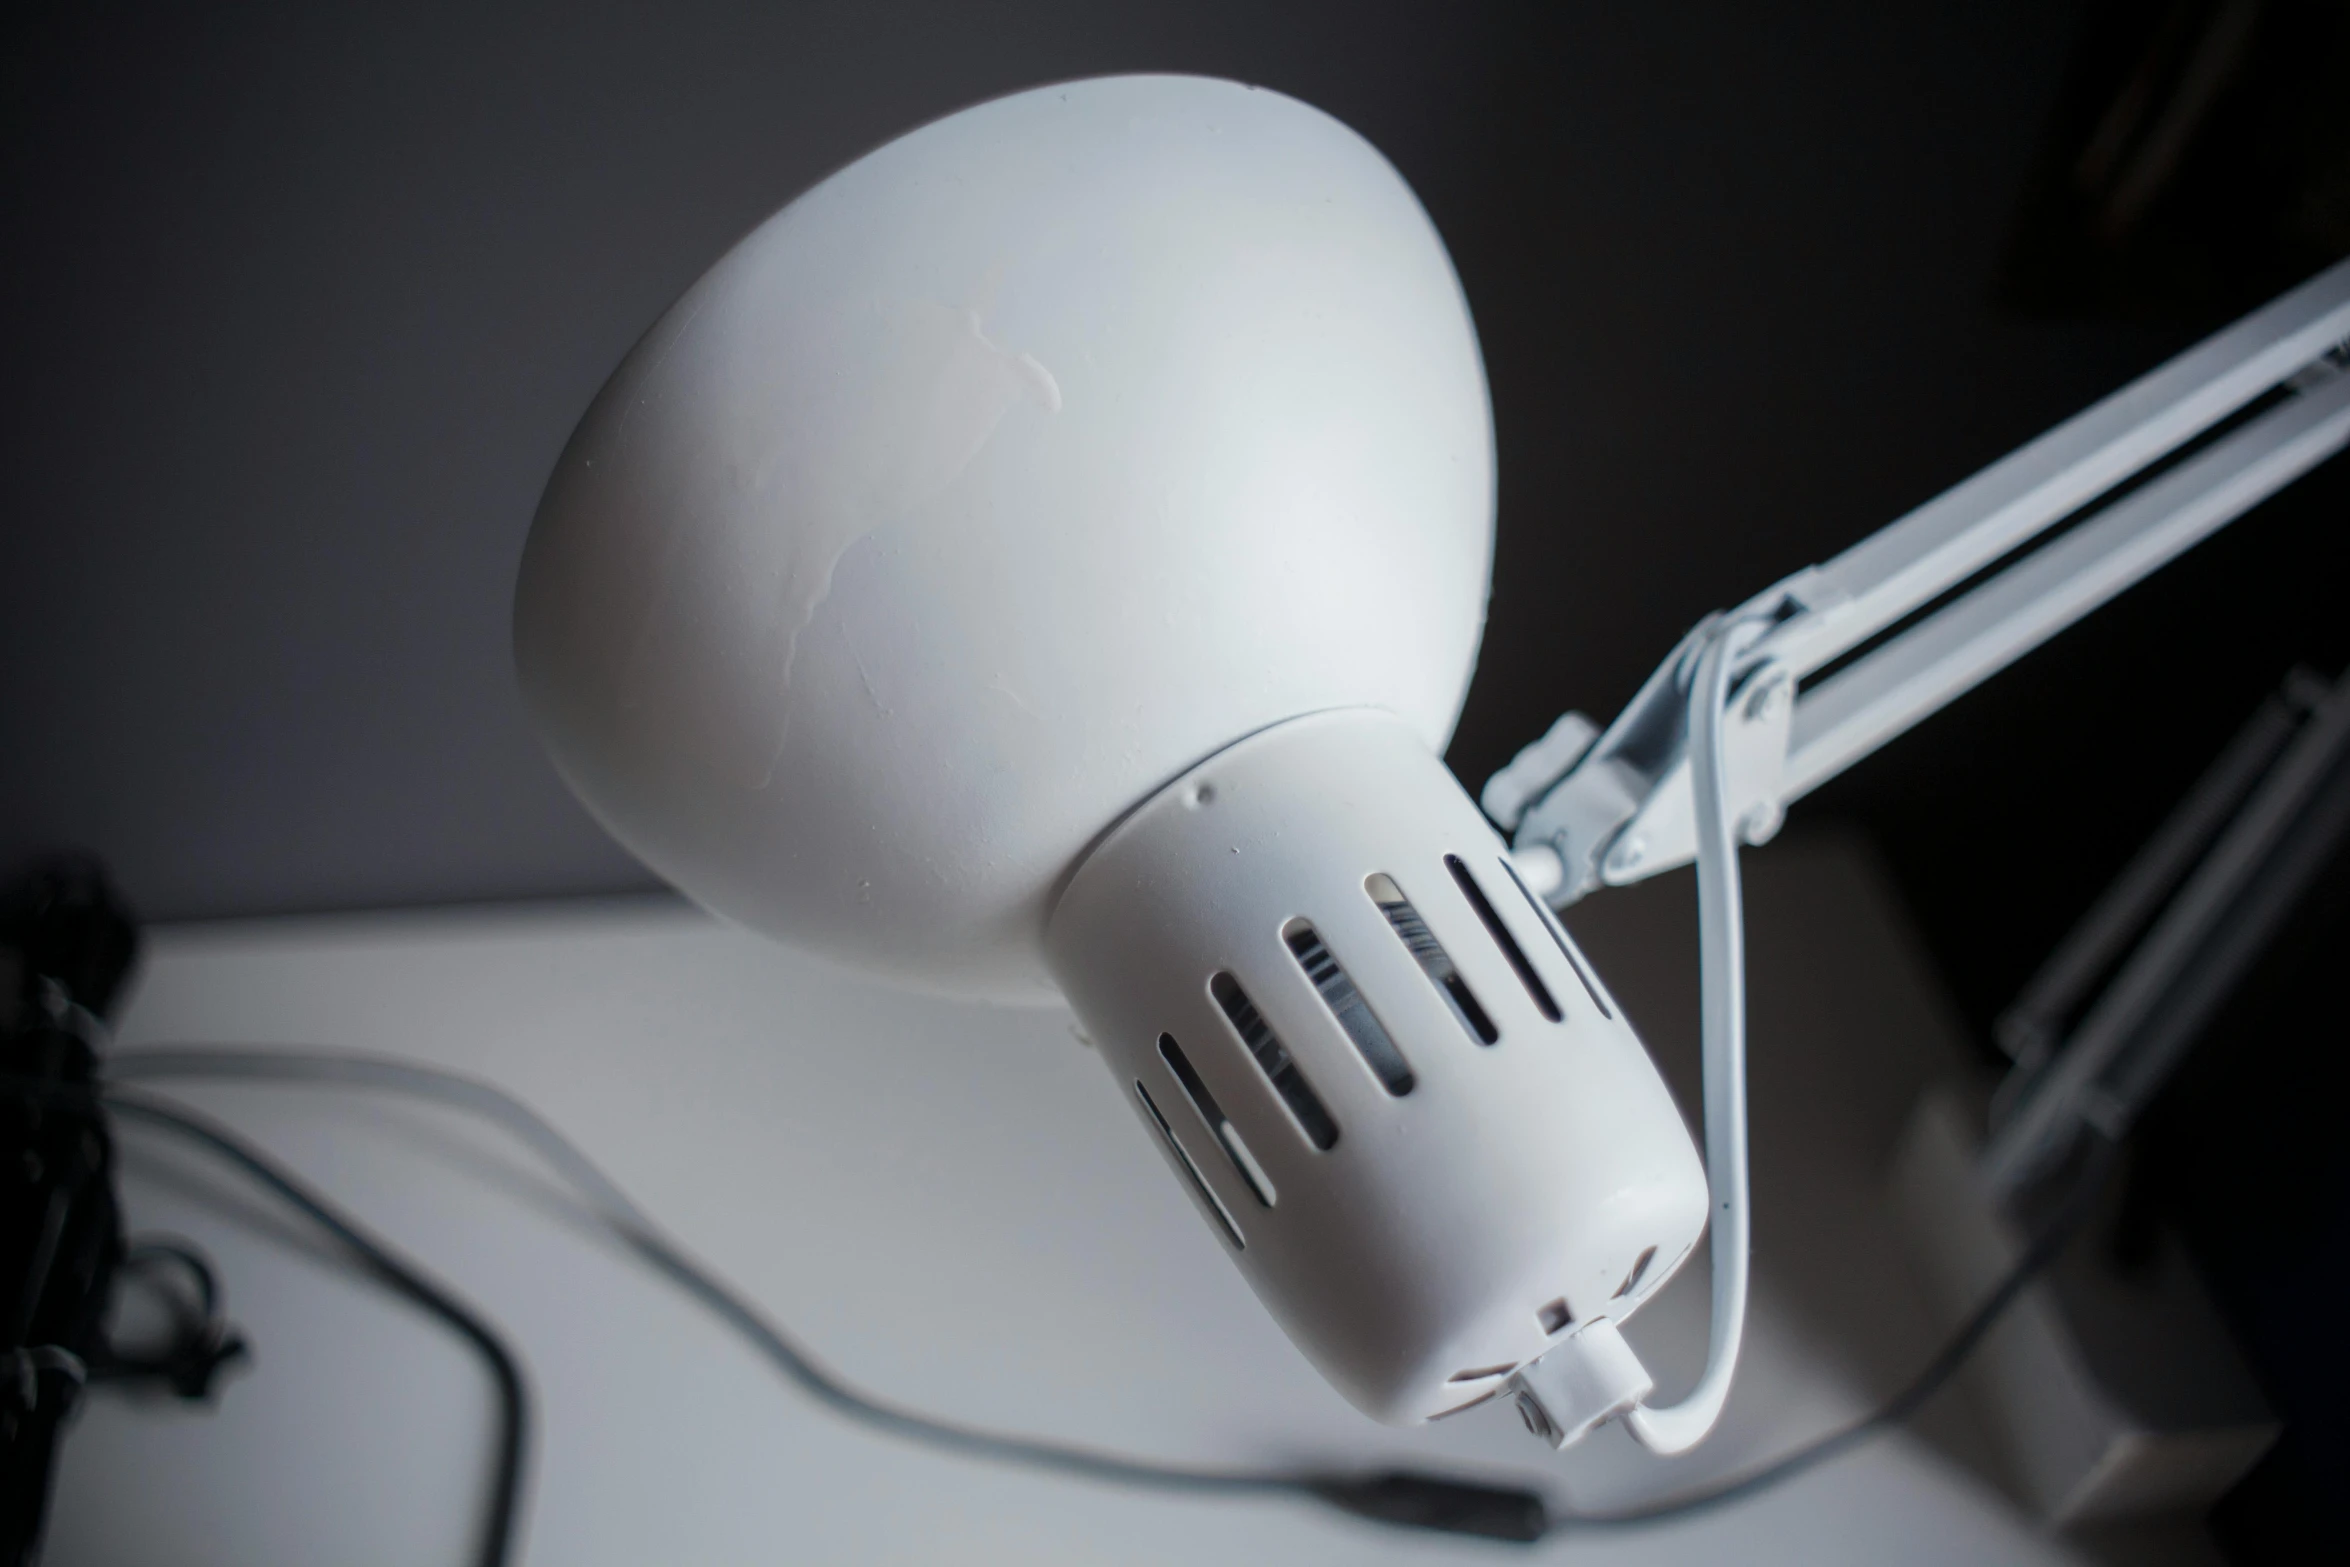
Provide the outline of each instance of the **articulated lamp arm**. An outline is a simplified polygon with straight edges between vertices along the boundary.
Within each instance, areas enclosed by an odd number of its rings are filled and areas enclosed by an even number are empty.
[[[1732,614],[1773,622],[1734,672],[1727,790],[1745,842],[1766,841],[1785,808],[2350,444],[2350,262],[2342,262],[2241,320],[1825,563],[1789,577]],[[1487,782],[1481,804],[1508,831],[1527,882],[1559,908],[1602,886],[1628,883],[1689,862],[1696,850],[1686,738],[1691,644],[1682,646],[1603,733],[1574,713]]]
[[[1554,906],[1696,860],[1699,886],[1704,1097],[1714,1288],[1707,1365],[1696,1386],[1672,1406],[1652,1405],[1653,1383],[1610,1324],[1594,1324],[1512,1378],[1530,1426],[1563,1446],[1599,1420],[1619,1416],[1642,1445],[1671,1454],[1700,1442],[1719,1418],[1739,1355],[1750,1265],[1742,944],[1736,845],[1768,840],[1789,803],[1876,749],[2350,444],[2350,262],[2344,262],[2230,327],[1821,566],[1808,569],[1692,631],[1604,734],[1572,712],[1486,784],[1482,806],[1514,838],[1512,854],[1523,880]]]

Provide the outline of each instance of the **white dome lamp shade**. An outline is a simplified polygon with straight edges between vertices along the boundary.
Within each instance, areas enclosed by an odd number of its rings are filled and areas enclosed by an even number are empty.
[[[1481,632],[1493,537],[1493,449],[1485,384],[1468,308],[1438,237],[1401,177],[1354,132],[1282,95],[1199,78],[1129,76],[1030,91],[962,112],[889,143],[812,189],[739,242],[638,343],[589,409],[549,484],[526,549],[516,600],[516,654],[527,703],[565,779],[621,842],[698,902],[762,932],[911,986],[1002,1002],[1068,1000],[1213,1234],[1307,1355],[1364,1411],[1406,1423],[1479,1401],[1552,1346],[1618,1322],[1668,1278],[1705,1226],[1704,1170],[1643,1048],[1441,761]]]

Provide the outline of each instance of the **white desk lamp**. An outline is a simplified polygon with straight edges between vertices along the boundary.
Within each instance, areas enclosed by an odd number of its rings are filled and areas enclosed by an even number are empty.
[[[907,984],[994,1001],[1067,999],[1219,1240],[1299,1346],[1366,1413],[1411,1423],[1513,1391],[1532,1426],[1561,1446],[1612,1415],[1663,1452],[1701,1440],[1726,1397],[1744,1313],[1748,1237],[1736,840],[1763,841],[1793,800],[2350,440],[2350,267],[2337,268],[1832,561],[1699,628],[1604,735],[1572,714],[1486,787],[1491,827],[1439,761],[1472,669],[1490,569],[1494,466],[1486,390],[1468,310],[1437,236],[1399,176],[1352,131],[1281,95],[1203,79],[1140,76],[1073,83],[984,104],[899,138],[812,189],[732,249],[637,345],[589,410],[550,482],[523,561],[516,652],[529,705],[565,777],[606,827],[662,875],[722,915]],[[1707,1174],[1648,1056],[1548,907],[1697,858],[1705,971]],[[1616,1327],[1673,1275],[1708,1225],[1715,1259],[1712,1352],[1696,1390],[1666,1409]],[[2258,416],[1813,686],[1797,683],[2260,399]]]

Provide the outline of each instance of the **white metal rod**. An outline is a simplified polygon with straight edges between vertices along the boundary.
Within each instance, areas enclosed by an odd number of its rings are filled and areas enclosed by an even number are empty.
[[[1826,563],[1815,577],[1827,609],[1772,650],[1801,676],[1830,662],[2210,428],[2350,337],[2350,260],[2337,264],[1954,487]]]
[[[2350,374],[2334,376],[2226,437],[1803,695],[1795,712],[1782,798],[1797,799],[2037,646],[2350,443]]]

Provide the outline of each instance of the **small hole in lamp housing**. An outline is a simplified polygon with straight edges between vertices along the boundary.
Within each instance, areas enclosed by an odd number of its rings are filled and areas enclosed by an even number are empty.
[[[1574,1318],[1563,1296],[1541,1307],[1536,1314],[1545,1335],[1555,1335],[1574,1323]]]

